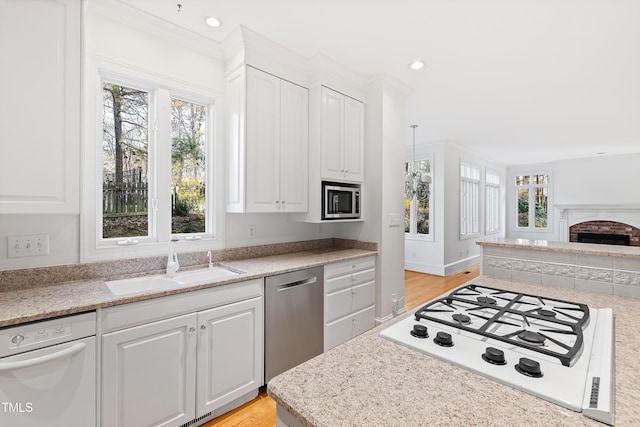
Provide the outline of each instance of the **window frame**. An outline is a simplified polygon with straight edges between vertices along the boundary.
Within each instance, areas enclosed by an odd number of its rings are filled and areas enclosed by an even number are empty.
[[[223,156],[221,144],[217,141],[216,101],[221,95],[207,87],[196,85],[133,66],[121,64],[88,54],[86,64],[84,123],[83,168],[82,178],[83,207],[81,218],[81,245],[80,256],[82,262],[90,261],[165,254],[171,237],[171,117],[171,99],[175,98],[207,106],[206,165],[206,180],[207,190],[205,203],[206,227],[205,233],[176,234],[183,243],[178,243],[176,249],[180,251],[205,249],[215,249],[224,247],[222,230],[224,218],[219,211],[224,208],[224,188],[222,184]],[[149,210],[149,234],[142,237],[102,239],[102,130],[103,122],[102,85],[104,81],[120,84],[149,92],[148,158]],[[165,133],[163,145],[158,148],[158,138],[160,133]]]
[[[481,167],[470,162],[465,161],[461,159],[459,166],[459,186],[460,196],[459,200],[460,204],[459,213],[459,236],[460,240],[473,238],[481,235],[480,202],[480,195]],[[466,169],[474,170],[474,176],[466,176]],[[468,192],[469,188],[476,191]],[[468,217],[471,212],[471,218]]]
[[[540,171],[522,171],[514,172],[511,178],[513,188],[514,200],[513,209],[514,231],[519,232],[549,233],[553,231],[552,222],[552,213],[551,209],[552,203],[551,199],[552,195],[552,172],[548,170],[542,170]],[[547,226],[543,228],[539,227],[535,227],[535,190],[539,188],[546,188],[547,192]],[[518,192],[520,188],[525,188],[529,189],[528,201],[529,205],[528,219],[530,224],[526,227],[522,227],[518,225]],[[537,175],[547,175],[548,179],[548,184],[536,184],[532,183],[527,185],[516,185],[516,178],[519,176],[534,176]],[[533,210],[530,206],[534,206]]]
[[[486,168],[485,173],[485,235],[497,234],[501,233],[500,196],[503,184],[502,176],[498,171]],[[489,179],[489,175],[497,176],[497,183],[493,182]],[[496,224],[496,228],[490,228],[491,224]]]
[[[435,184],[434,157],[433,153],[429,153],[425,154],[416,154],[415,163],[422,161],[429,161],[429,175],[433,181],[429,185],[430,192],[428,210],[429,208],[429,233],[417,233],[417,201],[415,197],[411,199],[409,213],[410,223],[409,232],[405,232],[405,238],[410,240],[425,241],[434,241],[434,215],[433,204]],[[411,163],[413,159],[405,157],[405,163]]]

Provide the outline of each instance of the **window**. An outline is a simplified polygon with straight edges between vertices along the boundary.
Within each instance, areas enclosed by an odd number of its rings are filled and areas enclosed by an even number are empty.
[[[149,103],[155,103],[154,108],[162,110],[157,100],[148,91],[109,81],[102,83],[103,97],[103,150],[102,155],[103,171],[102,194],[103,205],[102,214],[102,239],[131,239],[126,243],[133,243],[133,238],[157,236],[160,228],[169,228],[164,218],[168,215],[161,215],[154,221],[153,211],[155,206],[162,208],[157,202],[160,191],[170,193],[170,206],[170,234],[206,233],[206,160],[207,106],[178,98],[170,98],[170,116],[165,119],[171,121],[158,129],[169,129],[170,136],[158,131],[151,142],[149,136]],[[159,153],[170,150],[171,171],[151,167],[149,162],[150,144],[155,144]],[[170,188],[150,186],[150,182],[158,182],[157,177],[171,173]],[[167,91],[156,89],[155,93]]]
[[[172,99],[171,136],[172,180],[171,184],[172,198],[172,219],[171,224],[172,234],[187,233],[204,233],[206,229],[206,144],[207,106],[178,99]]]
[[[215,96],[213,90],[129,66],[125,67],[94,57],[88,57],[87,68],[96,72],[95,89],[86,91],[86,109],[95,108],[95,115],[87,115],[85,122],[85,135],[95,135],[94,143],[87,143],[83,151],[84,167],[84,188],[82,224],[82,260],[115,259],[124,256],[144,256],[166,254],[167,244],[172,235],[185,242],[176,250],[195,250],[220,246],[215,230],[223,225],[214,221],[214,196],[221,202],[221,191],[214,191],[222,180],[214,178],[213,108]],[[216,164],[223,165],[219,159]]]
[[[492,234],[500,232],[500,175],[496,172],[487,170],[485,176],[485,185],[486,197],[485,212],[486,216],[485,221],[485,234]]]
[[[460,237],[471,237],[479,234],[479,194],[480,168],[476,166],[461,162],[460,167]]]
[[[103,239],[149,236],[149,189],[148,185],[149,167],[148,157],[149,151],[148,131],[149,113],[149,92],[106,81],[102,86],[103,96],[103,129],[102,152],[103,175],[102,186],[102,231],[101,235]]]
[[[549,174],[516,175],[515,179],[516,195],[517,198],[516,223],[517,228],[521,229],[538,230],[546,230],[548,227],[548,212]]]
[[[413,196],[408,188],[412,187],[405,188],[405,233],[412,236],[425,238],[432,235],[430,227],[432,198],[432,159],[429,158],[415,161],[413,170],[411,170],[411,162],[405,162],[405,174],[408,185],[417,185],[417,193]],[[413,171],[420,172],[420,179],[413,180],[409,174]]]

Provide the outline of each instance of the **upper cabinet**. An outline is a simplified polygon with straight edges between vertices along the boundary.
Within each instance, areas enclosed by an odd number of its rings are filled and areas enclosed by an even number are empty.
[[[0,164],[0,213],[79,213],[80,80],[81,46],[81,0],[0,0],[0,55],[3,64],[0,68],[0,126],[2,130]]]
[[[363,179],[364,149],[364,107],[363,103],[326,87],[322,86],[321,91],[321,179],[361,183]]]
[[[249,66],[243,66],[228,77],[229,120],[228,173],[227,212],[307,212],[308,160],[308,89]]]

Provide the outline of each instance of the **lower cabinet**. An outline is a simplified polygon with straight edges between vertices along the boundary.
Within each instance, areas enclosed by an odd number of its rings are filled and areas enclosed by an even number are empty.
[[[223,406],[261,386],[262,380],[263,358],[255,356],[263,353],[262,323],[263,319],[263,298],[255,298],[250,300],[238,302],[198,313],[198,327],[200,331],[197,352],[197,411],[200,416]]]
[[[325,266],[324,337],[324,352],[370,329],[375,326],[375,257],[368,257],[352,261],[330,264]]]
[[[196,373],[196,314],[190,314],[160,321],[103,335],[102,388],[102,426],[171,426],[184,424],[195,417]]]
[[[198,418],[214,415],[221,408],[228,410],[256,396],[263,381],[263,312],[262,279],[243,284],[231,285],[169,297],[105,309],[103,317],[104,330],[118,329],[102,334],[102,388],[101,423],[103,427],[154,426],[179,426]],[[154,320],[161,313],[188,311],[190,307],[195,307],[194,311],[164,319]],[[240,286],[242,292],[235,296],[232,290],[233,286]],[[127,323],[134,325],[119,329]]]

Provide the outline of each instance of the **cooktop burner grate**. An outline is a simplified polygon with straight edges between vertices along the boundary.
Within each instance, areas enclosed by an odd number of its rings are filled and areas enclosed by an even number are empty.
[[[542,297],[471,284],[456,290],[444,297],[430,302],[415,312],[416,322],[425,319],[524,348],[556,358],[565,366],[570,366],[576,357],[580,355],[583,345],[583,330],[589,323],[589,307],[583,304]]]

